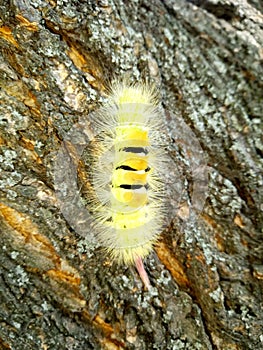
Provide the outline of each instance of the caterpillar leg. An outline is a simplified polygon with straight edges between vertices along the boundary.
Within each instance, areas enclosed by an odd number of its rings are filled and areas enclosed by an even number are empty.
[[[151,285],[150,284],[149,278],[145,269],[144,266],[143,262],[141,257],[138,257],[135,262],[136,267],[139,274],[141,278],[141,279],[145,286],[147,290],[149,289]]]

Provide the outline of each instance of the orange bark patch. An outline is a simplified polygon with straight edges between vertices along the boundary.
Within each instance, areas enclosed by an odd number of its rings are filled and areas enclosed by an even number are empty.
[[[28,218],[20,212],[7,206],[0,202],[0,214],[4,220],[7,225],[12,229],[13,237],[14,241],[17,246],[27,246],[28,250],[32,251],[41,255],[45,256],[46,259],[51,260],[51,264],[56,265],[54,266],[60,265],[60,259],[57,255],[55,250],[48,239],[44,236],[39,233],[36,225]]]
[[[243,228],[245,226],[242,219],[240,215],[237,214],[234,218],[234,222],[238,227]]]
[[[91,56],[85,55],[85,56],[74,46],[71,43],[66,40],[69,46],[69,50],[67,52],[68,55],[73,62],[75,66],[83,72],[84,72],[87,80],[88,80],[89,84],[95,88],[100,90],[102,93],[105,89],[105,88],[101,82],[101,78],[103,75],[101,71],[98,67],[98,61],[96,60]]]
[[[23,143],[24,148],[28,151],[25,151],[28,156],[32,159],[38,164],[43,164],[42,160],[34,149],[36,141],[28,139],[24,137],[21,137],[21,140]]]
[[[30,22],[28,19],[24,17],[20,14],[19,14],[15,16],[17,17],[16,18],[20,21],[21,24],[20,25],[25,27],[30,31],[36,32],[39,29],[37,23],[35,22]]]
[[[47,273],[45,274],[54,279],[60,280],[68,284],[70,284],[73,286],[77,286],[77,288],[80,284],[80,277],[69,273],[64,271],[58,270],[52,270],[54,269],[47,271]]]
[[[18,42],[17,42],[13,36],[11,28],[10,28],[6,26],[2,26],[1,28],[0,26],[0,37],[2,37],[2,38],[18,48],[19,46]]]
[[[170,272],[175,280],[178,284],[180,286],[184,288],[188,288],[190,284],[188,279],[181,264],[176,258],[175,256],[171,254],[171,253],[163,242],[159,242],[155,249],[161,262],[163,263]]]
[[[21,81],[14,81],[16,82],[9,83],[4,86],[5,90],[7,94],[14,97],[18,100],[22,102],[31,110],[34,115],[40,116],[40,105],[34,93],[29,90],[25,84]]]

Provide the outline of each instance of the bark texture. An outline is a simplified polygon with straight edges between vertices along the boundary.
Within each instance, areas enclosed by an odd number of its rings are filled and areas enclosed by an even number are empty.
[[[221,349],[263,349],[262,289],[263,272],[262,251],[262,114],[263,7],[261,0],[192,0],[137,1],[105,0],[71,1],[55,0],[0,0],[0,164],[1,168],[0,191],[0,348],[17,350],[32,349]],[[153,288],[145,291],[135,269],[115,265],[87,240],[77,234],[61,214],[59,201],[54,190],[54,159],[66,134],[80,118],[96,108],[102,100],[107,82],[114,77],[121,77],[128,73],[132,79],[148,78],[160,86],[164,107],[180,115],[192,129],[205,152],[209,170],[209,189],[205,208],[195,224],[182,226],[177,220],[165,231],[155,252],[145,262]],[[169,120],[167,133],[173,133],[173,120]],[[171,144],[169,151],[174,156],[176,145]]]

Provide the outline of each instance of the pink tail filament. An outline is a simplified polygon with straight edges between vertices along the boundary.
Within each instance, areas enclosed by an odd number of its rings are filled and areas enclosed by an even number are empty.
[[[142,281],[147,289],[149,289],[150,285],[150,283],[149,278],[146,271],[145,270],[144,265],[142,259],[140,257],[136,259],[135,264],[138,272],[140,276]]]

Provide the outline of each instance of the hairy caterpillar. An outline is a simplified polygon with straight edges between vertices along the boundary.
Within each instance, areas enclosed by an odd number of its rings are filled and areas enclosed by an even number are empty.
[[[91,206],[96,223],[95,227],[99,241],[106,249],[114,260],[120,263],[128,264],[135,264],[144,284],[149,287],[149,280],[143,266],[142,259],[148,255],[162,230],[165,212],[164,185],[158,169],[165,169],[165,159],[159,156],[156,150],[158,132],[163,129],[157,106],[157,95],[153,86],[140,84],[130,85],[123,83],[113,83],[109,97],[110,102],[93,120],[99,140],[91,168],[92,184],[95,194]]]
[[[185,218],[179,213],[181,204],[188,202],[187,207],[194,209],[191,213],[202,210],[205,199],[207,176],[202,150],[192,131],[179,117],[167,113],[173,133],[168,141],[163,131],[165,128],[163,111],[159,107],[156,89],[150,84],[129,84],[124,81],[112,83],[108,104],[86,117],[79,120],[66,136],[56,159],[54,176],[56,192],[59,199],[62,213],[76,232],[100,243],[114,260],[121,264],[135,265],[146,287],[150,286],[149,279],[143,265],[142,259],[150,253],[160,234],[176,215],[184,220],[194,220],[194,215],[188,213]],[[78,163],[84,158],[88,159],[87,175],[91,186],[86,194],[87,200],[86,206],[83,205],[78,186]],[[165,145],[170,144],[172,139],[176,140],[178,162],[171,159]],[[189,167],[190,184],[186,178]],[[93,127],[90,134],[90,123]],[[191,186],[191,190],[186,187]]]

